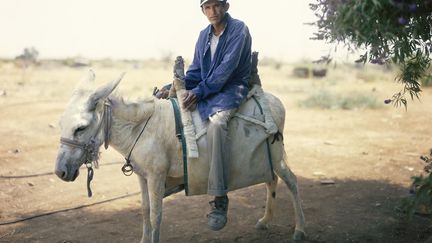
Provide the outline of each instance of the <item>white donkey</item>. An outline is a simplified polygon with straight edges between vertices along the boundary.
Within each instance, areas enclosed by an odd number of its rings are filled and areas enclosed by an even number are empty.
[[[139,178],[142,194],[143,222],[143,234],[141,242],[159,242],[163,198],[166,193],[166,183],[169,178],[180,178],[180,183],[183,176],[183,166],[181,154],[181,145],[175,136],[175,121],[172,105],[170,101],[151,98],[136,103],[126,102],[118,96],[110,95],[119,83],[122,77],[94,90],[92,88],[95,76],[91,70],[88,75],[76,89],[60,120],[61,128],[61,142],[56,163],[55,173],[64,181],[74,181],[79,173],[79,168],[84,162],[87,166],[91,166],[91,162],[97,160],[100,146],[105,142],[105,148],[109,144],[125,157],[130,156],[134,170]],[[266,229],[269,222],[273,217],[273,205],[278,176],[285,182],[288,187],[294,206],[296,224],[293,239],[297,240],[305,237],[304,228],[304,217],[298,192],[296,178],[286,164],[287,158],[284,149],[273,149],[274,145],[270,145],[274,158],[273,170],[277,175],[271,183],[266,183],[267,189],[267,198],[264,216],[258,221],[256,228]],[[272,110],[273,115],[280,117],[276,121],[279,131],[283,132],[284,119],[285,113],[281,102],[272,96],[269,100]],[[276,115],[274,111],[280,111]]]

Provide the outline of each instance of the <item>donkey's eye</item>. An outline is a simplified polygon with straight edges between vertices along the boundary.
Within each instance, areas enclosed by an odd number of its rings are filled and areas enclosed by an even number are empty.
[[[80,133],[84,131],[87,127],[85,126],[81,126],[77,128],[74,132],[74,136],[76,136]]]

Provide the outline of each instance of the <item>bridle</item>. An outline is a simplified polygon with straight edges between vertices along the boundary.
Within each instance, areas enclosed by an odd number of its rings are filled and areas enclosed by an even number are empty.
[[[109,132],[112,124],[112,111],[111,102],[108,98],[104,103],[104,107],[101,120],[97,129],[96,133],[91,137],[87,143],[74,140],[62,137],[60,139],[60,143],[67,146],[80,149],[83,151],[84,163],[88,169],[87,184],[88,196],[90,197],[92,196],[92,192],[90,187],[90,183],[93,178],[93,164],[97,169],[98,167],[99,152],[100,144],[97,138],[103,127],[104,133],[104,146],[106,150],[109,145],[110,136]]]
[[[99,150],[101,144],[99,143],[97,137],[104,126],[104,148],[107,149],[109,145],[110,137],[110,131],[112,123],[112,105],[110,99],[106,99],[104,103],[104,107],[102,116],[101,121],[96,132],[90,139],[87,143],[81,142],[74,140],[62,137],[60,139],[60,143],[67,146],[81,149],[83,152],[83,156],[85,159],[84,163],[88,169],[87,184],[88,197],[91,197],[92,195],[90,184],[93,178],[94,171],[93,170],[93,163],[96,169],[98,168]],[[129,176],[133,174],[134,169],[131,163],[131,155],[139,139],[143,133],[149,121],[153,114],[151,114],[145,123],[141,131],[137,137],[128,155],[125,159],[126,161],[121,169],[125,176]],[[105,123],[105,126],[102,124]]]

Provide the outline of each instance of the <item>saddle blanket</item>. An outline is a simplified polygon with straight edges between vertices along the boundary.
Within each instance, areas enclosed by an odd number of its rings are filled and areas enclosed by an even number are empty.
[[[267,139],[278,131],[276,125],[273,120],[268,118],[270,111],[266,98],[260,86],[259,91],[251,90],[251,94],[245,102],[241,105],[236,113],[229,123],[229,135],[231,139],[231,151],[227,178],[229,191],[261,183],[272,181],[274,175],[272,169],[272,155],[276,158],[282,158],[278,153],[276,156],[270,154],[270,146],[280,146],[274,151],[283,151],[283,142],[278,142],[271,145]],[[188,196],[195,195],[207,194],[209,167],[206,136],[206,124],[201,119],[198,112],[194,110],[192,117],[196,133],[196,141],[198,146],[199,154],[199,158],[188,158],[186,179],[187,183],[186,193]]]

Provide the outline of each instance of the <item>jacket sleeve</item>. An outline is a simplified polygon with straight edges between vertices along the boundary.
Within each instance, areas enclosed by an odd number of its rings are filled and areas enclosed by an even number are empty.
[[[250,42],[250,36],[247,27],[243,25],[242,31],[238,34],[227,40],[227,49],[223,55],[221,63],[217,66],[213,73],[207,78],[199,83],[192,91],[200,99],[204,99],[211,95],[219,92],[223,88],[225,84],[239,64],[243,50],[245,46],[248,41]]]
[[[187,90],[191,90],[197,86],[201,79],[201,70],[199,48],[200,38],[199,38],[195,46],[195,51],[193,60],[186,73],[185,78],[185,86]]]

